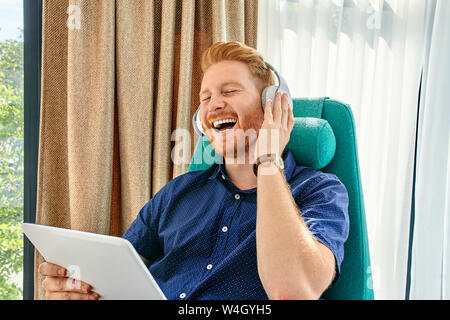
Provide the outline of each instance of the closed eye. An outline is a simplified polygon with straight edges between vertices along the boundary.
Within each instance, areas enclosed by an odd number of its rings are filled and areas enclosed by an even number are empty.
[[[237,90],[230,90],[222,92],[225,94],[229,94],[234,93],[239,91]]]
[[[221,93],[225,95],[229,94],[232,94],[240,91],[238,90],[226,90],[228,91],[224,91]],[[205,98],[201,99],[201,102],[205,102],[209,100],[211,97],[209,96],[207,97],[203,97]]]

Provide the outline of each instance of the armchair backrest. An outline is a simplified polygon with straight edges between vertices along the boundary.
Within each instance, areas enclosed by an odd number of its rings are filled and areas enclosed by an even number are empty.
[[[323,294],[322,299],[345,300],[369,300],[374,299],[371,278],[369,247],[359,165],[354,120],[350,105],[326,98],[318,99],[293,99],[293,110],[295,118],[304,117],[321,118],[327,121],[333,130],[336,140],[336,148],[334,157],[328,165],[320,170],[324,172],[335,174],[346,187],[349,195],[349,206],[348,210],[350,222],[350,228],[349,237],[345,245],[345,254],[341,269],[340,279]],[[197,143],[191,163],[188,171],[206,170],[214,163],[214,153],[208,140],[204,137],[200,137]]]
[[[322,298],[327,299],[352,300],[372,300],[374,297],[372,285],[368,237],[366,223],[363,194],[360,175],[356,135],[353,114],[349,105],[338,101],[325,98],[318,99],[294,99],[294,117],[315,117],[327,120],[333,130],[336,140],[336,150],[332,161],[320,171],[335,174],[347,188],[349,199],[349,206],[348,210],[350,222],[350,228],[349,237],[345,245],[344,259],[341,268],[341,272],[339,280],[325,292]]]

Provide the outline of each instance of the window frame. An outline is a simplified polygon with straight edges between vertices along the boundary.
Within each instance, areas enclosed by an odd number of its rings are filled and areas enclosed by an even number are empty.
[[[42,0],[23,0],[24,44],[24,222],[31,223],[35,223],[36,211],[36,202],[37,180],[39,137],[40,113],[41,74],[42,38]],[[24,235],[23,278],[23,300],[34,300],[34,247]]]

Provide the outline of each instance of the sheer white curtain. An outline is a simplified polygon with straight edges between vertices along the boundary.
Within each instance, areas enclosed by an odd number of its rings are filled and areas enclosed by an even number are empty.
[[[450,74],[450,0],[438,0],[436,6],[436,13],[432,30],[431,49],[424,66],[423,88],[421,96],[421,114],[419,122],[419,131],[415,207],[415,217],[413,245],[410,299],[450,299],[450,141],[450,105],[449,100],[450,88],[448,78]]]
[[[327,96],[350,104],[355,118],[362,180],[367,218],[375,299],[404,299],[408,258],[408,251],[416,125],[424,39],[424,26],[426,1],[402,0],[261,0],[259,4],[258,31],[258,49],[270,63],[276,67],[288,82],[292,94],[296,97],[310,97]]]

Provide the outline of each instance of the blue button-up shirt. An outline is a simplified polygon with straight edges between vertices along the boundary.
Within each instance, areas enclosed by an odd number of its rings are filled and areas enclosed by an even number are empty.
[[[216,163],[207,170],[187,173],[173,179],[165,186],[142,208],[137,217],[123,236],[130,241],[140,255],[150,261],[149,270],[168,299],[242,299],[255,300],[268,298],[259,277],[257,267],[255,230],[256,226],[257,202],[256,188],[249,190],[239,190],[228,178],[223,164]],[[283,154],[285,165],[284,172],[300,214],[314,237],[328,247],[335,256],[337,273],[344,256],[344,244],[349,232],[347,190],[335,175],[324,173],[305,166],[297,166],[292,151],[286,150]]]

